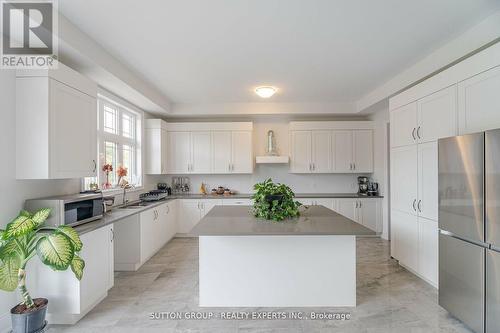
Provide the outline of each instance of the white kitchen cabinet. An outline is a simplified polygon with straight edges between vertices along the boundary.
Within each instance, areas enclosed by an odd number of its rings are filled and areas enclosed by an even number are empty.
[[[145,173],[148,174],[167,174],[168,156],[168,134],[166,128],[166,124],[163,120],[155,119],[147,119],[145,123],[145,148],[146,152]]]
[[[184,132],[168,132],[168,173],[173,174],[183,174],[191,172],[191,133],[186,131]]]
[[[353,172],[360,173],[369,173],[373,172],[373,131],[371,130],[354,130],[353,133]]]
[[[189,236],[190,232],[193,228],[214,206],[219,205],[223,205],[223,199],[184,199],[180,200],[178,226],[178,233],[182,236]]]
[[[352,220],[357,222],[358,213],[357,212],[358,205],[358,201],[357,199],[345,198],[340,198],[342,199],[338,199],[338,201],[337,212],[342,215]]]
[[[391,197],[392,201],[391,206],[392,210],[396,210],[416,215],[417,211],[418,185],[418,168],[417,159],[418,155],[417,150],[417,145],[411,145],[391,149]]]
[[[414,102],[403,106],[390,112],[391,147],[397,147],[409,145],[415,143],[417,138],[416,135],[416,130],[418,126],[417,104],[418,103]]]
[[[299,202],[303,205],[308,206],[321,205],[332,210],[334,210],[336,206],[336,200],[335,200],[331,198],[295,198],[295,200]]]
[[[191,166],[189,171],[192,173],[201,174],[208,174],[212,172],[212,133],[208,131],[204,132],[192,132],[191,135]]]
[[[107,229],[108,229],[109,240],[110,240],[108,248],[108,290],[112,288],[114,285],[114,225],[112,224],[110,225],[109,225]]]
[[[139,234],[140,238],[140,260],[141,264],[145,262],[154,255],[157,249],[159,243],[158,238],[158,230],[156,222],[158,218],[157,214],[157,208],[149,209],[144,211],[139,214],[140,228]]]
[[[417,141],[420,143],[435,141],[441,138],[457,135],[457,86],[453,85],[423,98],[417,101],[418,117],[418,125],[415,133],[417,137]]]
[[[418,272],[423,278],[436,287],[438,286],[438,222],[434,220],[431,220],[420,217],[418,219]]]
[[[391,242],[393,242],[394,250],[391,254],[394,258],[398,259],[400,263],[414,272],[418,272],[418,250],[419,236],[418,217],[407,213],[395,210],[392,210],[391,215]]]
[[[378,199],[373,198],[371,199],[359,199],[358,207],[357,212],[357,222],[374,231],[381,232],[381,208],[380,203]]]
[[[418,164],[418,200],[417,205],[418,215],[428,219],[438,221],[438,143],[435,141],[418,145],[418,158],[417,156]]]
[[[311,163],[312,157],[312,136],[311,131],[291,131],[291,148],[290,171],[293,173],[310,173],[312,169]]]
[[[332,136],[333,142],[334,151],[333,156],[333,171],[339,173],[349,173],[353,172],[353,138],[352,131],[348,130],[343,130],[341,131],[334,131]]]
[[[237,173],[241,174],[253,172],[253,149],[252,132],[248,131],[232,131],[231,135],[232,139],[232,148],[231,173]]]
[[[370,229],[377,232],[381,232],[381,208],[380,201],[376,198],[340,198],[336,200],[336,206],[333,210],[346,217],[356,222],[361,224]]]
[[[213,173],[218,174],[226,174],[231,172],[231,167],[232,143],[231,145],[232,137],[230,131],[215,131],[212,133],[213,151]]]
[[[486,130],[500,128],[500,66],[498,66],[458,83],[458,103],[459,125],[460,134],[472,133]]]
[[[67,67],[61,64],[57,70],[21,71],[17,72],[16,86],[16,179],[56,179],[90,177],[97,176],[97,106],[96,102],[97,90],[96,84]]]
[[[188,234],[194,226],[198,223],[201,218],[200,206],[198,200],[180,200],[180,207],[178,229],[178,233],[184,234]]]
[[[97,304],[106,297],[109,289],[113,285],[112,278],[112,263],[113,244],[112,235],[113,225],[108,225],[80,236],[84,247],[79,254],[85,262],[85,267],[82,279],[78,281],[71,270],[63,271],[55,271],[39,262],[34,263],[35,274],[31,275],[36,279],[33,289],[33,294],[40,295],[49,299],[51,305],[48,309],[48,320],[54,324],[74,324],[86,314]]]
[[[331,131],[323,131],[320,130],[316,131],[312,131],[312,157],[311,161],[312,163],[311,169],[312,173],[328,173],[332,171],[332,148]]]

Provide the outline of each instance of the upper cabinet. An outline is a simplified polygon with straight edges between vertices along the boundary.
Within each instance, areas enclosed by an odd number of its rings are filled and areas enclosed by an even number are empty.
[[[56,179],[90,177],[97,175],[97,88],[96,84],[66,66],[59,64],[59,68],[55,70],[23,70],[17,72],[16,85],[16,179]]]
[[[146,153],[145,174],[166,174],[167,170],[168,156],[167,158],[168,144],[168,134],[166,128],[166,122],[159,119],[147,119],[145,122],[145,147]]]
[[[146,173],[159,174],[206,174],[253,173],[253,150],[252,123],[167,123],[157,119],[146,121],[151,125],[155,124],[154,130],[146,128],[146,143],[152,147],[147,147],[147,160]]]
[[[458,84],[458,98],[459,124],[460,134],[466,134],[491,129],[500,128],[500,65],[463,81]]]
[[[291,161],[290,172],[295,173],[369,173],[373,172],[373,132],[371,122],[366,121],[352,122],[292,122],[290,125],[290,145]]]
[[[456,84],[391,111],[390,117],[391,125],[391,143],[392,147],[398,147],[418,143],[430,142],[445,137],[453,136],[457,134],[457,92]]]

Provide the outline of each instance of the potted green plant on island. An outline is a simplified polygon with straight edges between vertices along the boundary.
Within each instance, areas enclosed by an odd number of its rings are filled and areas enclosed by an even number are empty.
[[[39,332],[45,325],[45,318],[48,300],[43,298],[32,299],[26,287],[26,266],[29,261],[36,256],[40,259],[42,263],[57,271],[64,271],[70,267],[78,280],[82,279],[85,262],[78,254],[83,245],[76,231],[68,226],[51,227],[43,224],[49,216],[51,210],[47,208],[32,213],[23,210],[15,219],[6,226],[5,230],[0,230],[0,289],[7,291],[19,290],[23,301],[11,309],[13,333]]]
[[[254,201],[253,210],[255,217],[276,221],[282,221],[288,218],[296,217],[300,215],[299,208],[302,204],[294,200],[295,195],[288,185],[277,183],[273,183],[271,178],[264,181],[265,182],[255,184],[254,187],[255,193],[252,198]]]

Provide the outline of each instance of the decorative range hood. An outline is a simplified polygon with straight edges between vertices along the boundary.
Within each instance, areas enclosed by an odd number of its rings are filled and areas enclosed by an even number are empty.
[[[269,130],[267,134],[267,141],[266,154],[268,155],[262,156],[256,156],[256,164],[284,164],[289,163],[289,156],[280,156],[276,147],[276,141],[274,131]]]

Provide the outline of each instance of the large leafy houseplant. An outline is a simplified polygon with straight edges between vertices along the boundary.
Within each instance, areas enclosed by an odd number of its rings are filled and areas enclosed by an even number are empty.
[[[53,227],[44,225],[52,210],[45,208],[32,213],[23,210],[16,218],[6,226],[5,230],[0,230],[0,289],[7,291],[14,291],[17,287],[22,297],[22,303],[10,310],[14,317],[15,314],[34,312],[39,305],[31,297],[26,287],[26,265],[33,257],[38,256],[42,263],[58,271],[64,271],[70,267],[78,280],[82,278],[85,262],[78,254],[83,245],[76,231],[68,226]]]
[[[299,208],[301,204],[294,200],[295,195],[288,185],[277,183],[273,183],[271,178],[264,181],[265,182],[254,184],[254,190],[256,191],[252,197],[254,201],[253,211],[255,216],[261,218],[268,220],[282,221],[288,218],[296,217],[300,215]]]

